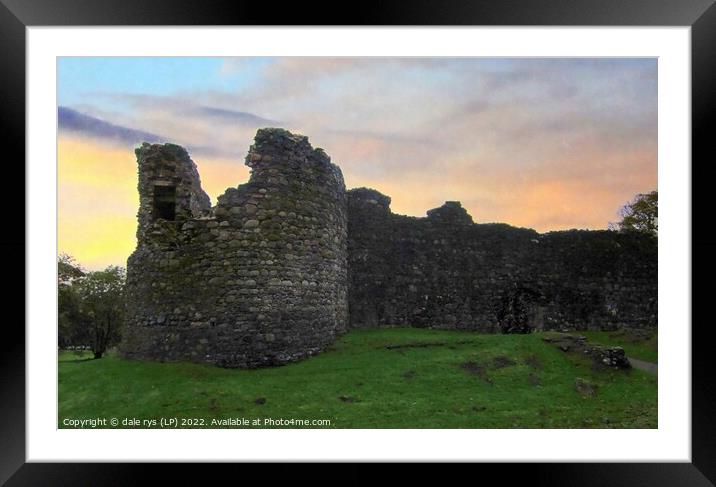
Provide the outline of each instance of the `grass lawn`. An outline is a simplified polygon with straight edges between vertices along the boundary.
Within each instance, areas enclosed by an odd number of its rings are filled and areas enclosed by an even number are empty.
[[[150,420],[164,418],[195,418],[204,423],[192,426],[223,427],[211,424],[213,419],[244,418],[249,420],[269,418],[277,419],[330,420],[330,428],[657,428],[657,377],[639,370],[619,371],[596,371],[584,360],[565,353],[542,341],[540,335],[497,335],[416,329],[387,329],[349,332],[329,351],[305,361],[281,367],[255,370],[223,369],[208,365],[127,361],[112,355],[96,360],[71,352],[61,353],[59,367],[59,428],[65,419],[106,418],[134,418]]]

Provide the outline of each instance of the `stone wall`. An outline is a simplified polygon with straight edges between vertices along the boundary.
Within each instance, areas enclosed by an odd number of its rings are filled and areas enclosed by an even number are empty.
[[[263,129],[258,132],[245,162],[251,169],[250,182],[227,190],[213,209],[208,207],[208,197],[202,192],[196,167],[183,150],[173,145],[143,145],[138,151],[140,205],[137,249],[127,261],[128,322],[121,350],[126,357],[156,360],[189,360],[231,367],[251,367],[276,365],[304,358],[325,349],[345,328],[347,320],[346,194],[341,171],[321,149],[313,149],[306,138],[278,129]],[[172,191],[158,188],[174,187],[176,209],[173,221],[160,217]]]
[[[612,329],[620,327],[648,327],[657,325],[657,240],[647,236],[606,231],[571,231],[540,234],[535,231],[502,224],[475,224],[459,202],[451,202],[427,212],[426,219],[393,214],[390,210],[390,198],[371,189],[359,188],[348,192],[349,224],[349,311],[351,328],[407,326],[499,332],[525,332],[536,329]]]
[[[162,216],[166,219],[180,221],[209,214],[211,206],[209,197],[201,188],[200,178],[195,164],[183,148],[175,144],[153,145],[145,143],[135,151],[138,164],[138,190],[140,197],[140,205],[138,213],[138,223],[137,238],[141,245],[152,239],[152,233],[161,230],[153,224]],[[170,217],[157,214],[167,209],[174,215]]]
[[[251,170],[249,182],[227,190],[213,207],[202,189],[197,167],[183,148],[170,144],[143,144],[137,151],[140,201],[136,249],[127,262],[128,321],[120,351],[127,357],[152,360],[205,362],[227,367],[255,367],[277,365],[305,358],[327,348],[347,328],[408,326],[504,333],[526,332],[537,329],[604,329],[657,326],[657,240],[643,235],[600,231],[537,232],[504,224],[476,224],[459,202],[447,202],[421,218],[392,214],[389,197],[363,187],[346,192],[341,172],[322,149],[312,148],[307,138],[281,129],[260,129],[245,159]]]

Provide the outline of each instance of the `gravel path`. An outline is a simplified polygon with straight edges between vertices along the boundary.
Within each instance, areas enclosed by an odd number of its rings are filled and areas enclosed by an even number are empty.
[[[658,366],[657,364],[629,357],[627,357],[631,364],[634,368],[646,371],[654,374],[658,374]]]

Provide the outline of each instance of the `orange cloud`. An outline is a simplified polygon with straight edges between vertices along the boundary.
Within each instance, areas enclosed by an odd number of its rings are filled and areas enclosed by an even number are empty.
[[[236,160],[216,158],[203,158],[191,157],[196,162],[204,191],[211,197],[213,204],[215,204],[218,196],[222,195],[227,188],[237,186],[248,181],[250,171],[248,167],[244,165],[243,160]]]
[[[58,140],[58,250],[71,255],[87,269],[98,270],[110,265],[126,266],[126,259],[136,247],[136,217],[139,201],[137,190],[137,166],[133,148],[86,138],[64,135]],[[235,186],[248,180],[248,169],[242,161],[203,158],[195,161],[201,174],[203,187],[213,201],[230,186]]]
[[[571,173],[569,160],[557,160],[552,164],[524,168],[520,171],[506,163],[491,164],[490,171],[482,171],[478,160],[471,168],[459,158],[445,160],[440,171],[419,170],[419,165],[414,172],[407,172],[400,178],[366,178],[356,174],[347,182],[349,187],[363,186],[372,187],[391,197],[392,212],[413,216],[425,216],[427,210],[441,205],[448,200],[459,200],[477,223],[502,222],[516,226],[532,228],[540,232],[577,228],[584,229],[606,229],[609,222],[617,220],[617,210],[636,194],[657,188],[656,157],[651,150],[629,152],[618,155],[585,150],[581,155],[580,165]]]

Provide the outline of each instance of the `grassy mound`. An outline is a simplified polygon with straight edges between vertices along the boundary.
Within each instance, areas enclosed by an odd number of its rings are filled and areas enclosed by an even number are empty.
[[[107,418],[126,418],[155,421],[142,426],[158,427],[160,418],[179,418],[179,427],[231,427],[211,420],[244,419],[249,423],[240,427],[272,427],[265,419],[289,421],[276,427],[387,428],[657,428],[657,377],[638,370],[593,370],[587,361],[579,360],[543,342],[540,335],[495,335],[415,329],[352,331],[335,344],[333,349],[303,362],[275,368],[255,370],[221,369],[213,366],[181,363],[156,363],[129,361],[111,356],[92,361],[73,353],[61,353],[59,368],[59,427],[67,427],[64,419]],[[331,424],[292,424],[290,420],[328,420]],[[181,424],[181,420],[190,418],[198,420]]]

